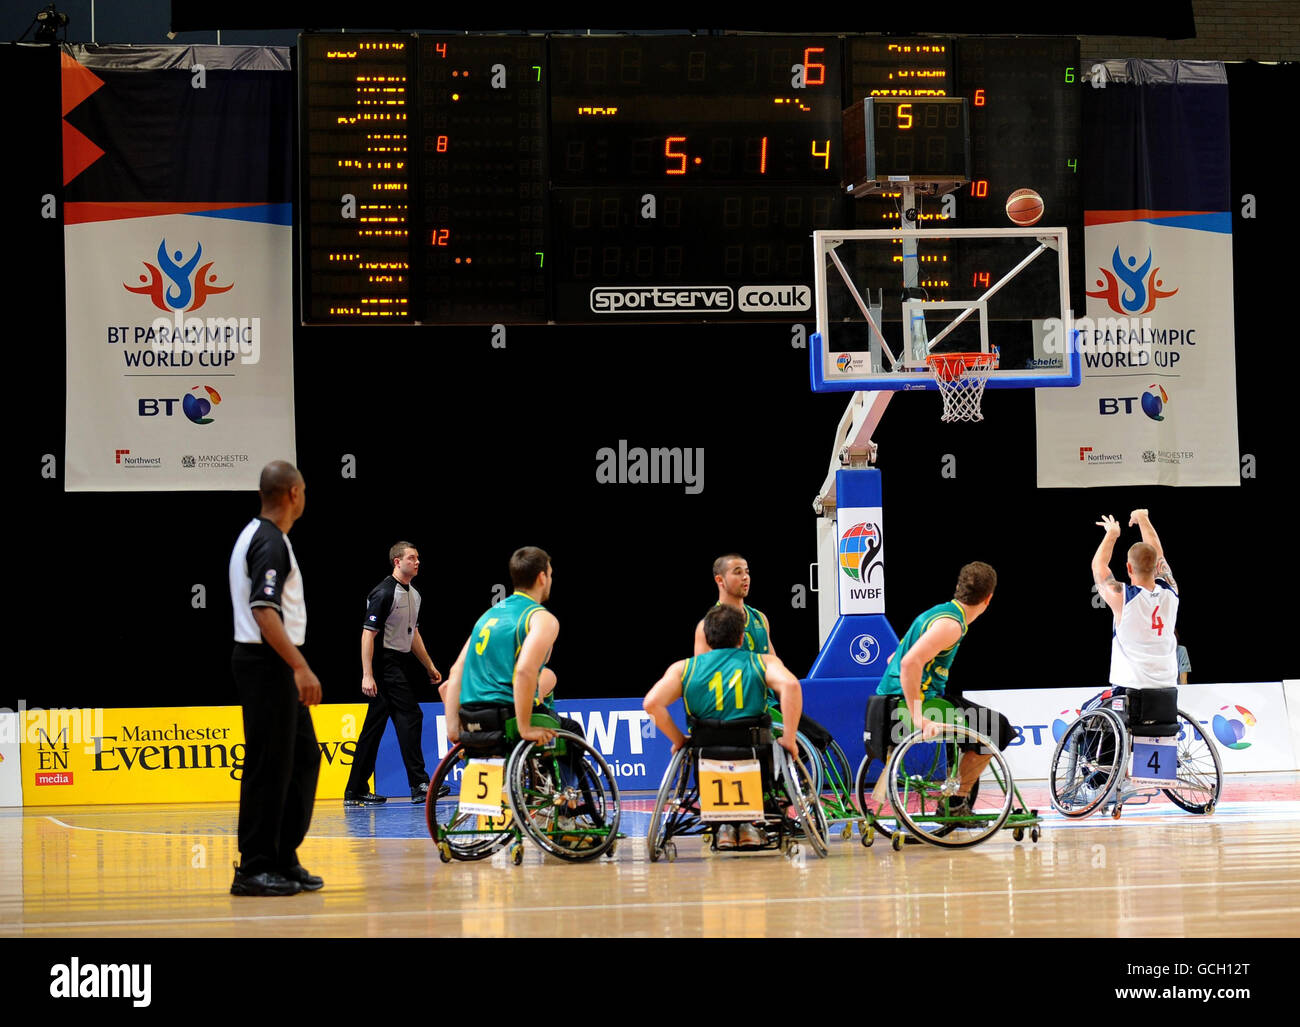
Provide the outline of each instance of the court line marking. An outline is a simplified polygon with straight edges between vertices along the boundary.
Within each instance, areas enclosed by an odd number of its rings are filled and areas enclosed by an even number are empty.
[[[369,911],[236,916],[161,918],[109,921],[40,922],[0,925],[0,934],[17,933],[38,929],[64,930],[134,926],[239,923],[371,919],[379,916],[386,920],[394,916],[484,916],[496,914],[546,914],[620,910],[671,909],[690,907],[721,907],[858,902],[876,900],[952,900],[950,891],[923,892],[860,893],[831,896],[760,897],[752,899],[731,898],[712,900],[622,903],[613,906],[606,904],[539,906],[465,906],[452,909],[386,909],[381,912]],[[983,890],[962,893],[963,898],[1049,896],[1080,892],[1090,893],[1176,890],[1205,887],[1207,882],[1182,882],[1148,885],[1071,886],[1059,888]],[[1268,916],[1300,912],[1300,907],[1268,909]],[[1270,888],[1280,885],[1300,885],[1300,878],[1267,882]],[[1248,915],[1259,917],[1258,910]]]

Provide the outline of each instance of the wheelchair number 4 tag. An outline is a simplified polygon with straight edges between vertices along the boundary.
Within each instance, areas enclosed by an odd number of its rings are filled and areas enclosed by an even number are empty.
[[[504,816],[502,802],[504,770],[504,758],[472,760],[467,763],[462,774],[459,803],[460,812],[501,820]]]
[[[1132,741],[1132,754],[1130,766],[1130,778],[1134,783],[1167,784],[1177,781],[1177,743],[1171,738],[1148,738],[1135,736]]]
[[[761,773],[758,760],[726,761],[700,758],[699,763],[700,806],[702,821],[728,821],[761,819],[763,815]]]

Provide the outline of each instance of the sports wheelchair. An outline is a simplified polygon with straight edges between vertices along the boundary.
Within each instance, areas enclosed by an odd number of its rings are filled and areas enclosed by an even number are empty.
[[[854,772],[847,756],[828,730],[805,715],[800,721],[800,726],[796,736],[801,761],[808,770],[813,782],[813,787],[820,800],[828,829],[839,828],[842,839],[851,839],[854,822],[858,824],[861,831],[865,831],[868,826],[854,801]],[[768,707],[774,729],[782,726],[781,714],[778,707]]]
[[[1026,833],[1035,844],[1041,835],[1038,811],[1026,808],[1004,756],[989,739],[964,723],[952,703],[938,697],[926,697],[923,715],[946,725],[943,736],[926,742],[920,730],[913,730],[905,701],[893,695],[871,695],[866,708],[864,738],[867,752],[855,775],[854,790],[866,825],[860,828],[862,845],[870,848],[877,832],[889,838],[894,851],[900,851],[908,837],[946,848],[974,847],[1005,827],[1011,830],[1015,841],[1022,841]],[[956,809],[963,750],[977,744],[992,756],[969,792],[969,810]]]
[[[514,865],[523,862],[522,838],[526,835],[544,851],[564,861],[583,862],[614,853],[619,836],[620,802],[616,781],[602,755],[579,736],[563,730],[558,719],[540,711],[532,713],[532,725],[560,731],[550,746],[520,739],[513,708],[489,704],[465,704],[460,710],[461,740],[448,751],[433,775],[426,804],[426,821],[442,862],[480,860],[507,846]],[[445,781],[452,793],[436,799]]]
[[[1191,716],[1177,708],[1177,687],[1129,689],[1121,694],[1105,691],[1086,707],[1060,738],[1052,757],[1049,781],[1052,806],[1064,816],[1081,820],[1110,803],[1112,817],[1119,820],[1124,804],[1145,805],[1161,792],[1187,813],[1212,815],[1222,790],[1222,769],[1216,745]]]
[[[690,718],[687,742],[672,756],[655,800],[646,840],[650,861],[677,859],[676,837],[702,836],[708,853],[716,852],[715,823],[751,822],[761,826],[765,849],[778,849],[789,857],[797,856],[804,840],[818,857],[827,856],[827,826],[809,770],[802,759],[794,759],[774,741],[770,715],[726,721]]]

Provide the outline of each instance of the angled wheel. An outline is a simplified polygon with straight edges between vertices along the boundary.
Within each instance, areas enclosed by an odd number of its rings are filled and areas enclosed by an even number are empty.
[[[1222,772],[1220,760],[1214,740],[1204,733],[1196,720],[1183,711],[1178,709],[1179,734],[1178,744],[1177,785],[1162,791],[1174,803],[1189,813],[1201,815],[1212,813],[1219,799],[1222,788]]]
[[[470,758],[461,742],[452,747],[436,769],[431,781],[426,802],[426,823],[431,837],[438,846],[443,863],[453,859],[465,861],[482,860],[509,843],[516,833],[510,826],[509,810],[501,821],[459,810],[459,782]],[[450,794],[437,798],[444,782],[454,790]]]
[[[900,828],[889,804],[885,768],[881,768],[877,776],[871,776],[870,769],[873,762],[872,758],[868,753],[858,767],[854,779],[853,792],[857,802],[859,811],[868,818],[870,826],[887,839]]]
[[[676,856],[676,848],[670,840],[677,835],[697,833],[700,827],[698,799],[698,784],[694,782],[693,763],[687,748],[683,747],[674,754],[664,774],[651,816],[646,838],[649,859],[654,862],[663,854],[671,860]]]
[[[828,853],[828,825],[810,774],[802,759],[794,760],[782,747],[774,746],[778,754],[782,782],[796,825],[818,857],[824,858]]]
[[[914,732],[901,742],[892,756],[888,770],[890,801],[901,823],[918,839],[940,847],[955,848],[970,847],[985,841],[999,830],[1010,815],[1014,793],[1010,768],[1001,752],[984,736],[963,724],[947,725],[941,743],[942,759],[937,761],[931,753],[923,756],[919,763],[930,768],[928,772],[915,772],[914,753],[934,748],[935,741],[925,742],[920,731]],[[962,760],[969,757],[958,748],[960,743],[979,743],[989,754],[987,765],[971,788],[965,811],[960,815],[954,810]]]
[[[1081,819],[1101,808],[1121,783],[1126,744],[1125,729],[1117,714],[1104,706],[1083,712],[1069,727],[1058,743],[1052,758],[1049,779],[1050,797],[1053,807],[1065,817]]]
[[[543,850],[570,863],[596,859],[616,842],[620,815],[619,792],[614,778],[601,754],[576,735],[561,731],[552,747],[539,747],[535,742],[521,742],[512,753],[506,772],[512,809],[518,826]]]
[[[822,781],[819,793],[822,797],[824,807],[831,818],[839,820],[851,820],[857,818],[859,811],[855,803],[853,770],[841,747],[833,739],[821,754]]]

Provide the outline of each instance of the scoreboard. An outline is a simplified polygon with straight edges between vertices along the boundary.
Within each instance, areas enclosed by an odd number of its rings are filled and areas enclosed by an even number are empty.
[[[1049,223],[1081,228],[1077,40],[822,36],[442,36],[399,34],[304,34],[299,46],[302,318],[312,324],[600,323],[811,319],[812,232],[819,229],[886,226],[899,217],[896,195],[853,199],[845,191],[847,161],[841,111],[874,97],[893,130],[911,124],[912,110],[896,115],[900,103],[930,99],[935,109],[964,97],[962,124],[969,123],[971,180],[943,205],[930,199],[921,220],[954,218],[959,227],[1008,226],[1002,205],[1010,191],[1028,185],[1044,196]],[[934,299],[953,275],[981,275],[978,247],[950,256],[927,280]]]

